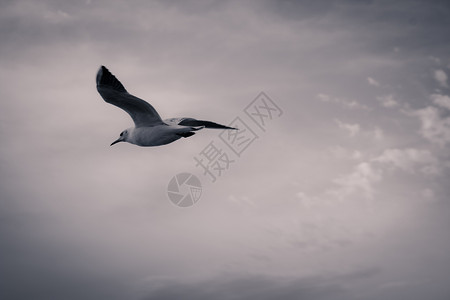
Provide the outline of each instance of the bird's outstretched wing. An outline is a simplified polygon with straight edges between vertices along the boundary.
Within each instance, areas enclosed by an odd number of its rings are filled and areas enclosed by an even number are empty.
[[[236,130],[238,128],[235,128],[216,123],[211,121],[199,120],[192,118],[170,118],[172,119],[167,119],[163,121],[170,124],[174,124],[184,126],[200,127],[215,129],[232,129]]]
[[[130,115],[134,122],[136,127],[149,127],[161,124],[164,124],[156,110],[147,102],[128,93],[124,87],[116,77],[105,67],[101,66],[97,73],[96,81],[97,83],[97,90],[105,101],[126,111]]]

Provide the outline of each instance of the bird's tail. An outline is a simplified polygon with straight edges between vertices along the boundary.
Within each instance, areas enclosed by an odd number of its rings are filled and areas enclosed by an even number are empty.
[[[120,92],[127,92],[123,85],[121,83],[106,67],[102,66],[98,70],[96,78],[97,86],[104,85],[114,89]]]

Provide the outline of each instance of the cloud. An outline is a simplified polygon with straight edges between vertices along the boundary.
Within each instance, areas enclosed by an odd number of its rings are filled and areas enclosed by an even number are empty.
[[[51,23],[58,24],[64,22],[65,22],[71,19],[71,16],[67,13],[63,11],[59,10],[55,10],[57,11],[48,11],[44,14],[44,18],[50,22]]]
[[[387,108],[391,108],[395,107],[399,105],[397,101],[394,98],[392,94],[388,94],[390,95],[381,96],[377,97],[377,100],[380,102],[382,106]]]
[[[443,147],[450,142],[450,117],[442,117],[439,109],[433,106],[429,106],[422,109],[410,111],[405,112],[409,115],[416,116],[421,121],[421,125],[420,134],[426,139],[430,141]]]
[[[427,57],[436,64],[439,64],[437,65],[441,64],[441,62],[440,58],[439,58],[431,55]]]
[[[373,160],[373,161],[385,164],[398,169],[409,172],[414,173],[417,166],[422,166],[421,170],[425,173],[436,173],[436,166],[437,160],[429,150],[423,150],[412,148],[408,148],[406,149],[387,149],[378,157]]]
[[[374,191],[373,184],[380,181],[382,179],[382,175],[381,171],[374,168],[370,162],[363,162],[356,165],[351,173],[340,177],[335,179],[334,183],[338,185],[338,188],[331,191],[330,193],[336,196],[340,199],[359,193],[362,193],[363,196],[368,199],[372,199],[374,195]]]
[[[309,300],[334,300],[355,299],[357,296],[346,288],[347,283],[363,282],[371,279],[380,273],[380,270],[373,268],[367,268],[339,275],[322,277],[289,278],[273,276],[255,275],[251,274],[230,276],[229,274],[216,277],[201,281],[193,282],[178,280],[174,278],[169,278],[163,279],[153,278],[148,280],[142,284],[144,290],[142,299],[147,300],[157,300],[162,299],[173,300],[177,299],[196,300],[208,300],[212,299],[223,300],[227,300],[231,299],[238,300],[264,300],[281,299],[292,300],[296,299]]]
[[[443,70],[439,69],[437,70],[435,70],[433,75],[435,80],[443,87],[448,87],[447,83],[447,79],[448,79],[447,75]]]
[[[336,119],[335,121],[338,125],[339,128],[344,130],[348,133],[350,137],[354,137],[358,135],[361,135],[367,138],[373,139],[377,141],[381,141],[384,137],[384,133],[382,129],[377,126],[372,130],[364,130],[362,129],[360,124],[356,123],[346,123]]]
[[[433,190],[429,188],[426,188],[421,191],[422,198],[424,202],[434,202],[436,200],[436,196],[434,191]]]
[[[354,100],[342,99],[343,98],[333,97],[327,94],[321,93],[320,93],[316,95],[317,98],[323,102],[325,102],[339,104],[347,108],[352,109],[356,109],[369,110],[371,109],[367,106],[362,104]]]
[[[450,110],[450,97],[446,95],[437,94],[433,94],[432,93],[431,98],[433,101],[433,103],[439,106],[447,109]]]
[[[424,174],[440,174],[437,158],[428,150],[422,150],[413,148],[401,149],[394,148],[384,150],[380,155],[364,162],[357,163],[350,174],[342,175],[332,181],[337,184],[337,188],[328,191],[328,194],[333,195],[341,199],[360,193],[367,199],[372,199],[375,194],[374,184],[382,181],[385,169],[398,170],[414,173],[419,170]]]
[[[321,93],[319,93],[318,95],[317,93],[317,98],[318,98],[322,101],[326,102],[330,102],[333,101],[331,100],[336,101],[329,96],[329,95]]]
[[[362,158],[362,154],[360,151],[356,150],[350,150],[345,148],[341,146],[334,146],[329,149],[330,154],[334,157],[338,159],[347,159],[358,160]]]
[[[360,132],[361,128],[359,124],[352,124],[341,122],[340,120],[336,120],[336,122],[341,130],[342,129],[343,129],[349,133],[350,137],[354,137],[355,136]]]
[[[378,127],[376,127],[373,131],[373,136],[375,140],[382,140],[384,137],[384,133],[382,129]]]
[[[450,96],[439,94],[433,94],[429,97],[436,106],[430,105],[424,108],[415,110],[411,109],[406,109],[401,111],[406,115],[416,117],[420,120],[421,126],[419,133],[424,138],[435,144],[439,145],[443,147],[450,143],[450,119],[447,110],[450,110]]]
[[[379,82],[372,78],[373,77],[368,77],[367,80],[369,84],[374,86],[378,87],[380,86]]]

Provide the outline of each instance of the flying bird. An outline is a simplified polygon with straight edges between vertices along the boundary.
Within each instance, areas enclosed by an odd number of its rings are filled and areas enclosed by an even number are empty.
[[[205,128],[238,130],[237,129],[209,121],[199,120],[192,118],[173,118],[162,120],[157,112],[152,105],[147,102],[128,93],[119,80],[105,67],[101,66],[98,71],[96,76],[97,90],[105,101],[122,109],[130,115],[134,122],[135,126],[124,130],[120,133],[120,137],[111,144],[111,146],[119,142],[126,142],[140,146],[146,147],[163,145],[171,143],[181,138],[186,138],[195,134],[195,131]]]

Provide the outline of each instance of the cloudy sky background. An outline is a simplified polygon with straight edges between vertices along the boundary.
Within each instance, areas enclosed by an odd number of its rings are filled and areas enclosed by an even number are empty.
[[[450,210],[448,177],[450,173],[450,35],[450,5],[444,1],[131,1],[15,1],[0,2],[0,125],[1,134],[0,161],[0,299],[236,299],[447,299],[450,295]],[[226,123],[243,113],[243,108],[263,90],[279,105],[283,112],[214,184],[195,165],[194,157],[221,132],[204,130],[194,136],[163,147],[143,148],[123,143],[108,147],[122,130],[133,125],[127,114],[103,101],[95,89],[95,72],[102,63],[122,81],[128,91],[152,103],[163,118],[189,116]],[[168,200],[166,190],[169,180],[180,171],[197,174],[205,187],[200,201],[191,208],[179,209]]]

